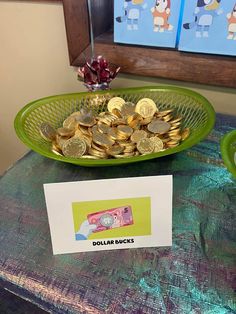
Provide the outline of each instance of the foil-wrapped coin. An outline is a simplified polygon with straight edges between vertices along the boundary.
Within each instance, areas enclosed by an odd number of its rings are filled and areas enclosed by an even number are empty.
[[[70,137],[74,135],[75,131],[75,130],[64,127],[60,128],[58,128],[57,131],[58,134],[63,137]]]
[[[114,155],[115,158],[119,159],[123,159],[128,158],[134,156],[134,153],[130,153],[128,154],[124,154]]]
[[[181,117],[171,120],[171,122],[172,124],[181,123],[182,118]]]
[[[112,111],[113,116],[114,115],[118,118],[122,118],[122,116],[120,110],[116,108],[115,107]]]
[[[182,139],[183,141],[189,137],[190,133],[190,129],[189,128],[185,128],[181,134]]]
[[[77,138],[70,138],[63,144],[62,149],[64,156],[74,158],[79,158],[83,155],[84,155],[87,149],[87,146],[85,140]]]
[[[58,142],[52,142],[52,146],[51,149],[54,154],[61,156],[63,156],[62,153],[61,149],[60,148],[57,143]]]
[[[81,115],[77,118],[78,124],[80,124],[82,126],[91,127],[96,124],[96,119],[95,121],[94,117],[87,115]]]
[[[71,137],[63,137],[58,134],[56,136],[56,141],[55,141],[57,146],[60,148],[61,151],[63,144]]]
[[[79,130],[83,133],[81,134],[88,135],[92,135],[92,133],[89,129],[88,127],[83,126],[79,125],[78,127],[78,131]]]
[[[95,149],[96,150],[101,152],[105,152],[105,149],[107,149],[103,147],[98,144],[97,144],[93,142],[91,144],[91,148]]]
[[[138,113],[134,113],[130,115],[128,115],[126,121],[127,119],[127,123],[128,125],[132,122],[138,120],[136,121],[141,121],[143,119]]]
[[[171,140],[180,141],[181,141],[182,137],[180,134],[175,134],[177,135],[171,135],[173,136],[170,135]]]
[[[131,136],[131,141],[135,143],[137,143],[141,140],[145,138],[147,138],[148,134],[145,130],[135,130]]]
[[[108,155],[113,156],[121,154],[124,150],[124,147],[123,147],[118,144],[117,144],[115,145],[114,145],[107,149],[106,152]]]
[[[176,123],[178,124],[172,124],[172,123],[170,120],[171,126],[170,131],[173,130],[174,130],[179,128],[181,123],[180,124]]]
[[[136,149],[136,145],[132,146],[125,146],[123,153],[130,153],[135,151]]]
[[[89,135],[84,134],[80,137],[79,138],[85,141],[87,146],[87,147],[91,147],[92,141],[92,137]],[[75,137],[74,135],[73,139]]]
[[[107,114],[102,117],[99,117],[98,121],[101,123],[105,124],[109,126],[111,126],[112,123],[115,119],[113,115]]]
[[[167,109],[169,110],[160,111],[156,114],[160,117],[163,117],[173,112],[173,110],[171,109]]]
[[[39,132],[41,136],[42,136],[44,140],[51,142],[51,141],[55,140],[56,137],[56,133],[57,134],[55,129],[48,123],[45,122],[41,124],[39,128]]]
[[[176,145],[180,144],[179,143],[179,141],[177,140],[172,140],[172,139],[166,143],[167,146]]]
[[[136,105],[135,112],[139,113],[143,118],[153,117],[156,112],[158,111],[157,107],[155,103],[152,99],[148,98],[144,98],[140,100],[139,100],[137,104]]]
[[[118,139],[117,128],[113,128],[115,127],[111,128],[108,130],[108,134],[107,134],[109,138],[113,140],[117,140]]]
[[[153,137],[151,137],[150,140],[154,145],[154,152],[158,152],[163,150],[164,146],[163,142],[159,137],[155,136]]]
[[[151,132],[156,134],[159,133],[164,133],[168,132],[171,126],[171,124],[167,122],[157,119],[154,119],[148,124],[147,129]]]
[[[117,118],[116,120],[112,122],[112,126],[126,125],[126,123],[125,119],[121,118]]]
[[[107,155],[105,151],[104,152],[100,151],[99,151],[93,148],[89,148],[88,153],[91,155],[96,157],[100,159],[104,159],[107,158],[108,155]]]
[[[114,97],[110,99],[107,105],[107,108],[109,112],[112,112],[114,108],[115,109],[121,110],[122,105],[126,102],[125,101],[123,98],[119,97]]]
[[[120,110],[121,111],[121,115],[124,117],[127,117],[134,114],[135,112],[136,105],[134,103],[130,102],[125,102],[122,106]]]
[[[169,114],[165,116],[164,115],[163,120],[166,122],[168,122],[172,120],[173,118],[171,114]]]
[[[113,145],[115,143],[114,140],[111,139],[108,135],[97,132],[93,134],[93,140],[95,143],[105,147],[109,147]]]
[[[97,124],[92,127],[91,128],[91,132],[94,133],[98,132],[98,128]]]
[[[133,132],[133,130],[130,126],[124,125],[119,125],[117,128],[118,135],[120,135],[121,133],[121,135],[126,137],[126,138],[130,137]]]
[[[119,141],[119,145],[123,147],[124,148],[124,152],[123,150],[124,154],[126,152],[134,152],[136,149],[136,143],[131,142],[127,140],[123,140],[125,141]]]
[[[79,138],[83,138],[84,134],[82,133],[80,129],[77,129],[74,134],[73,137],[76,138],[76,137]]]
[[[140,153],[144,155],[145,154],[149,154],[153,152],[155,147],[153,142],[149,139],[151,138],[147,138],[140,140],[137,144],[137,148]]]
[[[146,126],[147,125],[152,121],[153,117],[147,117],[149,118],[145,118],[140,121],[140,124]]]
[[[171,144],[172,143],[167,143],[166,146],[167,150],[169,148],[173,148],[179,146],[179,143],[175,143]]]
[[[177,135],[180,134],[180,128],[175,128],[177,129],[172,130],[171,129],[168,133],[169,136],[173,135]]]
[[[66,118],[63,123],[63,127],[66,128],[72,129],[76,129],[78,125],[78,123],[75,117],[76,116],[70,116]]]
[[[101,158],[95,156],[89,155],[84,155],[82,156],[81,157],[81,158],[86,159],[97,160]]]
[[[107,134],[110,129],[110,126],[106,125],[108,124],[99,123],[98,125],[97,123],[97,128],[98,132],[105,134]]]
[[[47,123],[40,128],[40,133],[44,139],[52,142],[51,151],[58,155],[62,154],[67,157],[90,159],[124,158],[157,152],[175,147],[188,137],[190,132],[188,128],[183,129],[182,124],[182,118],[174,116],[172,109],[168,109],[158,112],[156,105],[150,98],[142,98],[136,105],[131,102],[125,102],[125,100],[119,97],[114,97],[105,101],[111,104],[109,105],[110,111],[96,112],[105,108],[106,102],[102,103],[101,108],[90,107],[88,102],[85,103],[85,107],[78,111],[70,114],[63,122],[63,126],[56,131]]]

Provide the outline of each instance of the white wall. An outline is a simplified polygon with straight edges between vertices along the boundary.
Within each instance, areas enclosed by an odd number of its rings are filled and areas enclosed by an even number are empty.
[[[0,135],[1,143],[0,166],[0,174],[21,156],[27,149],[16,137],[13,125],[15,115],[24,105],[33,100],[50,95],[73,92],[78,92],[86,89],[77,80],[76,74],[73,68],[69,66],[69,62],[64,21],[63,9],[61,4],[43,3],[38,3],[10,1],[0,1]],[[222,88],[210,87],[205,87],[200,85],[125,75],[120,75],[112,84],[112,88],[150,85],[163,84],[172,84],[188,87],[201,93],[210,100],[217,111],[236,114],[236,94],[235,90]]]

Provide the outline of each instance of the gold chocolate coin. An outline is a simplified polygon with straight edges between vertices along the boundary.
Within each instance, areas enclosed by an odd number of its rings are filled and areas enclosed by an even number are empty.
[[[163,142],[159,137],[155,136],[156,137],[151,137],[150,140],[154,145],[154,152],[158,152],[162,150],[163,150],[164,146]]]
[[[100,158],[95,156],[89,155],[85,155],[81,156],[81,158],[95,160],[100,159]]]
[[[115,143],[114,140],[111,139],[108,135],[97,132],[93,134],[93,141],[97,144],[102,146],[109,147],[113,145]]]
[[[75,116],[70,116],[64,120],[63,125],[64,128],[75,129],[77,128],[78,124],[77,120],[76,120]]]
[[[106,125],[108,124],[99,123],[98,125],[97,123],[97,128],[98,132],[105,134],[107,134],[110,129],[111,129],[110,126]]]
[[[123,118],[122,117],[120,110],[116,108],[115,107],[112,111],[112,114],[119,118]]]
[[[120,112],[121,110],[121,114],[123,117],[127,117],[134,114],[135,112],[136,105],[134,103],[130,102],[125,102],[122,106]]]
[[[141,140],[145,138],[147,138],[148,135],[146,131],[142,130],[135,130],[133,134],[131,136],[131,141],[135,143],[137,143]]]
[[[172,124],[181,123],[179,122],[183,119],[180,117],[178,118],[177,118],[171,121]]]
[[[83,155],[85,154],[87,148],[86,143],[84,140],[77,138],[71,138],[64,143],[62,147],[62,151],[64,155],[64,156],[74,158],[79,158]]]
[[[160,111],[158,112],[158,116],[164,117],[165,116],[173,112],[173,110],[172,109],[168,109],[170,110]]]
[[[189,137],[190,133],[190,129],[189,128],[185,128],[182,133],[181,135],[182,139],[183,140],[184,140]]]
[[[47,141],[51,142],[52,141],[56,138],[56,130],[48,123],[45,122],[41,124],[39,130],[40,134],[43,138],[44,139]]]
[[[78,111],[70,114],[64,121],[62,126],[56,130],[48,123],[42,123],[39,129],[41,136],[46,140],[52,142],[51,147],[51,151],[55,154],[73,158],[96,159],[119,158],[126,158],[158,152],[178,146],[183,141],[190,135],[190,128],[183,128],[182,117],[175,117],[173,109],[167,109],[159,112],[153,99],[147,98],[140,99],[135,106],[135,104],[120,97],[105,98],[105,100],[97,110],[102,110],[106,100],[108,111],[103,111],[95,114],[95,109],[91,109],[92,103],[87,103]]]
[[[148,124],[147,128],[150,132],[155,133],[164,133],[168,132],[171,126],[171,124],[167,122],[166,122],[158,119],[154,119]]]
[[[105,151],[104,152],[100,151],[97,150],[93,148],[89,148],[88,154],[89,153],[91,155],[96,157],[100,159],[100,158],[102,159],[107,158],[107,155]]]
[[[145,118],[140,121],[140,124],[143,125],[147,125],[152,121],[153,117],[147,117],[149,118]]]
[[[136,106],[135,111],[136,112],[140,114],[143,118],[153,117],[156,112],[158,111],[157,107],[155,103],[152,99],[148,98],[144,98],[140,100],[139,100]]]
[[[128,138],[133,133],[133,129],[129,126],[125,125],[119,125],[117,128],[118,134],[120,134]]]
[[[106,150],[107,154],[113,156],[121,154],[124,150],[124,147],[123,147],[118,144],[112,146]]]
[[[77,118],[78,123],[82,126],[91,127],[94,125],[95,125],[96,121],[94,118],[94,117],[87,115],[82,115]]]
[[[58,128],[57,131],[58,134],[63,137],[70,137],[74,135],[75,131],[75,130],[63,127],[62,128]]]
[[[55,155],[63,156],[62,153],[61,149],[60,148],[55,141],[54,143],[53,141],[51,149],[53,153],[57,154]]]
[[[114,97],[110,99],[107,105],[107,107],[108,111],[112,113],[113,109],[116,109],[121,110],[122,105],[126,102],[125,101],[123,98],[119,97]]]
[[[151,138],[147,138],[140,140],[137,144],[137,148],[140,153],[143,154],[149,154],[153,152],[155,147],[153,142],[149,139]]]
[[[68,137],[61,137],[61,136],[57,134],[56,137],[56,143],[59,148],[62,149],[63,144],[70,138]]]
[[[172,137],[170,134],[170,136],[171,140],[180,141],[182,138],[182,136],[177,134],[176,135],[172,135]]]
[[[118,136],[117,132],[117,128],[110,128],[108,132],[108,137],[112,139],[113,140],[117,140]]]

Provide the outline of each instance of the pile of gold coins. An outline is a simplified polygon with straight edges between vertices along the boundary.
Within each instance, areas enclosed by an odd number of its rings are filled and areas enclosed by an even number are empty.
[[[73,113],[65,119],[62,126],[56,130],[49,124],[45,122],[40,125],[40,133],[44,140],[52,142],[52,152],[58,155],[74,158],[102,159],[113,158],[124,158],[154,153],[178,146],[184,140],[189,136],[190,132],[189,128],[182,128],[181,123],[182,117],[173,117],[173,110],[159,111],[154,101],[149,98],[144,98],[140,100],[135,104],[131,102],[126,102],[122,97],[112,97],[107,104],[107,110],[96,115],[90,110],[86,109]]]

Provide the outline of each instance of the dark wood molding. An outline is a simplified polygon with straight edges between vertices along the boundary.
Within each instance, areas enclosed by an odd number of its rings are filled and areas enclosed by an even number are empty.
[[[55,2],[60,3],[64,0],[17,0],[17,2],[47,2],[48,3],[53,2],[54,3]],[[16,3],[16,0],[7,0],[9,1],[13,1],[11,2],[15,1]]]
[[[113,34],[110,30],[113,23],[113,0],[92,0],[93,4],[92,10],[95,39],[95,50],[96,54],[105,56],[110,62],[121,66],[121,72],[139,75],[157,77],[197,83],[236,88],[236,59],[235,57],[182,52],[172,49],[155,48],[138,46],[117,44],[113,42]],[[91,55],[87,0],[63,0],[66,27],[70,62],[71,66],[78,66],[84,64],[85,58],[89,58]]]
[[[65,20],[67,38],[69,54],[70,64],[73,65],[77,57],[82,54],[82,53],[90,43],[89,26],[88,11],[87,4],[87,0],[77,0],[73,1],[69,0],[63,0],[63,4]]]

